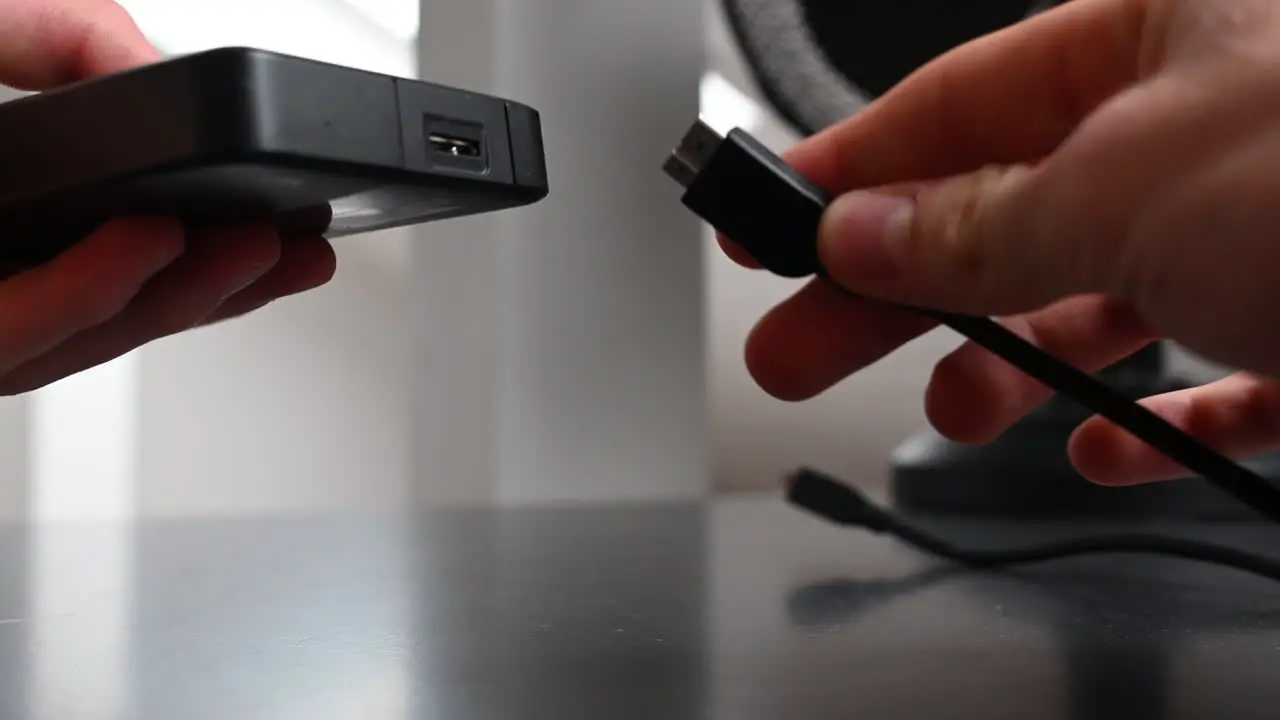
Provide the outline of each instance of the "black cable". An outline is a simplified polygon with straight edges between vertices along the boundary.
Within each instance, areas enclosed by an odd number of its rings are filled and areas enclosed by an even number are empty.
[[[1106,384],[1030,344],[1006,328],[986,318],[976,318],[941,312],[921,310],[921,312],[964,335],[1065,397],[1108,419],[1185,468],[1199,475],[1272,521],[1280,522],[1280,490],[1255,473],[1196,440],[1143,406],[1130,400]]]
[[[699,121],[693,125],[667,161],[665,171],[685,188],[683,203],[704,220],[731,239],[769,271],[785,277],[824,275],[815,239],[829,199],[826,192],[809,181],[751,136],[737,128],[724,137]],[[919,312],[964,335],[1063,396],[1104,417],[1272,521],[1280,523],[1280,490],[1262,477],[1213,450],[1099,380],[1045,352],[990,319],[917,308]]]
[[[861,528],[895,537],[920,550],[947,560],[976,569],[990,569],[1047,562],[1076,556],[1100,554],[1156,554],[1228,567],[1280,582],[1280,561],[1226,546],[1170,536],[1150,534],[1122,534],[1093,536],[1007,550],[961,548],[920,530],[873,503],[862,493],[828,475],[809,468],[802,468],[787,479],[787,500],[794,505],[835,524]]]

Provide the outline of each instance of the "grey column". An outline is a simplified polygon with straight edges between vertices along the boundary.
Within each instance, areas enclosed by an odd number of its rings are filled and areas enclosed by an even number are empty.
[[[542,112],[552,195],[538,206],[487,217],[423,226],[413,252],[416,321],[415,468],[423,501],[539,502],[559,500],[680,498],[703,495],[709,488],[703,325],[703,239],[699,223],[679,206],[677,189],[659,171],[664,157],[698,113],[698,81],[704,68],[702,7],[688,0],[467,0],[424,0],[418,64],[424,79],[500,94],[531,104]]]
[[[25,396],[0,399],[0,519],[7,520],[21,519],[27,516],[30,494],[28,490],[29,480],[29,398]],[[20,98],[24,93],[0,86],[0,103]]]

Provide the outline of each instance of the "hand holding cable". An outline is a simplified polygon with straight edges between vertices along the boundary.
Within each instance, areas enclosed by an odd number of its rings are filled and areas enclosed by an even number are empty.
[[[829,278],[813,281],[762,319],[748,343],[747,362],[761,386],[778,397],[795,400],[812,397],[938,324],[910,306],[968,316],[996,316],[1004,328],[1074,367],[1095,372],[1159,338],[1170,337],[1202,355],[1245,371],[1204,387],[1147,400],[1142,404],[1176,428],[1229,455],[1242,457],[1280,446],[1280,346],[1275,320],[1280,305],[1280,242],[1273,236],[1280,225],[1280,146],[1272,129],[1280,122],[1280,5],[1266,0],[1075,0],[1006,30],[967,44],[931,63],[851,119],[802,143],[785,156],[789,164],[835,198],[820,222],[818,254]],[[1049,397],[1053,389],[972,341],[939,363],[927,394],[928,417],[943,434],[963,442],[988,442]],[[1080,427],[1069,447],[1079,471],[1099,483],[1126,484],[1182,475],[1184,466],[1100,416]],[[726,241],[726,249],[746,265],[759,264]]]

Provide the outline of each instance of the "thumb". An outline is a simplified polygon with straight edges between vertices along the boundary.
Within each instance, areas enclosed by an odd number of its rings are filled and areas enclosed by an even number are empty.
[[[87,78],[122,71],[158,60],[160,55],[123,6],[111,0],[0,0],[0,84],[24,90],[45,90]]]
[[[1042,202],[1043,166],[1023,164],[988,168],[917,187],[910,195],[879,191],[855,191],[835,199],[825,214],[819,232],[819,255],[830,278],[854,293],[883,300],[973,315],[1007,315],[1036,309],[1062,298],[1098,289],[1086,265],[1085,243],[1078,242],[1086,228],[1076,228],[1045,211],[1049,204]]]

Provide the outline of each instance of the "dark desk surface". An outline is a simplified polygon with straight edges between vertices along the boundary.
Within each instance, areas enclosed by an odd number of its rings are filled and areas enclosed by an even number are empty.
[[[127,535],[89,526],[5,531],[0,559],[0,718],[220,720],[565,719],[586,718],[788,720],[804,718],[939,719],[1271,718],[1280,715],[1280,586],[1231,571],[1168,560],[1116,557],[1062,562],[1008,576],[949,573],[889,540],[831,528],[769,500],[731,500],[709,506],[445,513],[419,518],[258,519],[147,523]],[[953,536],[995,544],[1080,532],[1078,528],[1025,528],[953,524],[937,526]],[[1280,550],[1280,531],[1238,526],[1221,532],[1236,543]]]

